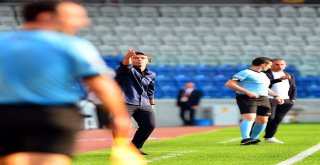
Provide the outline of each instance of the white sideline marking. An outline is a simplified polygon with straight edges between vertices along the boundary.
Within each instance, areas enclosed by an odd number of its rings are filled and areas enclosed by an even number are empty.
[[[173,158],[186,154],[191,153],[196,151],[177,151],[177,152],[169,154],[170,155],[166,155],[155,158],[148,160],[146,161],[149,162],[153,162],[161,160]]]
[[[292,157],[288,159],[277,164],[278,165],[290,165],[302,160],[307,157],[311,155],[319,150],[320,150],[320,143],[300,153],[299,154]]]
[[[229,143],[241,140],[243,138],[240,137],[238,138],[233,138],[225,141],[219,142],[217,143],[222,144]]]

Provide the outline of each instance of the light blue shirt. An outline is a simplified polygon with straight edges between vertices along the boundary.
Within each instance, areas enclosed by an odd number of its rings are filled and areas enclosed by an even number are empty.
[[[29,31],[22,31],[7,32],[0,34],[0,104],[32,103],[49,105],[64,104],[71,104],[77,102],[83,94],[79,89],[79,85],[78,80],[84,77],[87,77],[102,74],[109,69],[100,57],[99,53],[95,47],[89,42],[80,38],[51,31],[43,31],[39,30]]]
[[[248,69],[241,71],[236,74],[231,79],[239,82],[238,85],[245,89],[258,94],[260,96],[268,96],[268,88],[270,84],[270,80],[266,75],[265,73],[255,71]],[[235,92],[239,94],[244,94],[244,93],[237,91]]]

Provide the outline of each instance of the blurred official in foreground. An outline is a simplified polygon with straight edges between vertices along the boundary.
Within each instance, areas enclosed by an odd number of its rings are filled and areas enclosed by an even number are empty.
[[[82,94],[72,86],[80,79],[90,88],[114,117],[112,130],[115,138],[115,143],[111,155],[114,164],[134,164],[144,164],[143,156],[127,141],[127,135],[130,122],[125,104],[121,101],[122,97],[120,89],[112,77],[105,74],[110,72],[99,56],[98,51],[91,43],[73,36],[78,30],[90,24],[86,11],[79,3],[68,1],[54,1],[39,1],[27,4],[23,9],[23,15],[25,23],[20,30],[0,34],[0,128],[1,132],[0,141],[0,164],[19,165],[36,165],[40,164],[53,165],[63,165],[70,164],[73,147],[76,134],[79,130],[82,118],[75,103],[79,101]]]

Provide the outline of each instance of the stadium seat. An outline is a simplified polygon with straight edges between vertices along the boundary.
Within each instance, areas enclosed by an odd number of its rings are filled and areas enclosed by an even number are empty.
[[[252,65],[251,64],[252,60],[257,57],[260,57],[262,55],[256,56],[244,55],[243,57],[242,55],[240,59],[239,57],[239,65],[238,66]]]
[[[242,17],[238,18],[237,19],[239,26],[245,27],[249,27],[252,28],[257,26],[257,23],[254,18]]]
[[[176,7],[172,6],[160,6],[159,9],[160,13],[162,17],[177,17],[181,16],[180,10]]]
[[[272,29],[268,27],[260,26],[256,26],[258,27],[254,27],[253,29],[256,35],[259,36],[264,36],[273,35],[274,33]]]
[[[149,17],[139,17],[135,18],[137,22],[138,25],[141,26],[151,27],[155,27],[157,26],[157,22],[156,22],[155,18]]]
[[[142,17],[158,17],[159,15],[159,13],[156,7],[150,6],[142,6],[138,8],[140,9],[139,10],[140,12]]]
[[[279,12],[282,18],[283,17],[298,17],[299,15],[298,10],[297,12],[296,8],[293,7],[288,5],[289,6],[284,6],[279,8]]]
[[[221,14],[222,17],[240,17],[240,15],[236,7],[230,6],[221,6],[223,7],[219,7],[218,9]]]
[[[123,44],[121,44],[117,46],[118,50],[119,50],[120,54],[125,55],[126,55],[129,49],[137,50],[138,48],[138,46],[129,45]]]
[[[287,43],[285,39],[283,37],[274,35],[268,35],[270,36],[266,36],[265,38],[267,42],[268,45],[278,46],[282,46],[287,45]]]
[[[320,56],[309,55],[306,55],[302,56],[297,57],[300,58],[301,61],[303,65],[319,65],[320,61]]]
[[[195,69],[197,75],[208,75],[206,76],[210,75],[214,75],[215,73],[215,71],[213,67],[212,66],[200,65],[198,66],[196,66]]]
[[[160,55],[160,51],[157,46],[156,46],[145,44],[138,46],[138,50],[145,53],[150,54],[152,56],[156,56]]]
[[[146,36],[141,36],[142,42],[145,44],[153,45],[154,46],[158,46],[162,45],[162,43],[159,37],[157,36],[148,35]]]
[[[257,57],[262,55],[263,54],[261,48],[259,46],[251,45],[250,44],[248,45],[241,46],[242,52],[243,50],[244,55],[248,56]]]
[[[218,56],[217,58],[219,61],[220,65],[222,65],[235,66],[240,64],[238,57],[239,56]]]
[[[85,28],[84,28],[78,31],[77,34],[79,36],[93,35],[94,34],[92,28],[91,27],[87,27]],[[11,27],[13,27],[12,25]]]
[[[276,18],[276,20],[279,26],[288,27],[293,27],[297,26],[297,24],[293,18],[283,17],[278,17],[280,18]]]
[[[216,8],[211,6],[206,5],[204,6],[199,7],[199,11],[201,16],[204,17],[212,18],[220,16],[219,15],[219,13]]]
[[[234,56],[239,56],[243,55],[243,54],[241,50],[238,46],[228,45],[224,45],[226,46],[222,46],[221,49],[225,57],[226,56],[231,56],[229,55]]]
[[[160,55],[162,56],[157,56],[157,58],[156,58],[159,66],[160,65],[174,66],[178,65],[177,59],[173,56],[167,55]]]
[[[192,77],[194,76],[196,72],[195,73],[195,68],[192,66],[183,65],[179,65],[175,67],[175,75],[184,75],[188,77]]]
[[[313,20],[315,19],[308,17],[298,17],[300,18],[295,18],[299,26],[306,27],[315,27],[317,26],[317,22]]]
[[[273,30],[275,33],[275,35],[284,37],[286,36],[290,36],[294,34],[291,28],[290,27],[278,26],[279,27],[274,27]]]
[[[161,56],[162,55],[172,55],[176,56],[180,55],[180,52],[176,46],[170,45],[162,45],[158,46]]]
[[[158,84],[156,85],[163,86],[170,86],[174,87],[176,86],[176,82],[169,76],[162,74],[158,74],[157,72],[157,78],[155,82]]]
[[[86,8],[87,12],[90,17],[99,16],[103,15],[102,14],[98,8],[98,6],[94,5],[85,4],[84,7]]]
[[[98,36],[94,35],[88,35],[90,34],[82,36],[84,38],[92,42],[93,44],[98,45],[102,44],[102,42],[100,38]]]
[[[17,20],[16,20],[14,16],[4,16],[0,15],[0,23],[1,25],[12,26],[14,27],[18,25],[19,24]]]
[[[244,39],[248,45],[257,46],[265,46],[266,44],[265,40],[261,36],[255,35],[247,35],[249,36],[244,36]]]
[[[213,28],[215,33],[215,35],[220,36],[233,35],[234,33],[230,27],[224,27],[218,26],[220,27],[215,27]]]
[[[275,7],[267,6],[263,6],[259,8],[260,12],[262,17],[271,17],[275,18],[273,17],[278,17],[279,15],[279,14],[276,8]]]
[[[296,36],[304,37],[314,35],[314,33],[312,29],[308,27],[300,26],[296,27],[294,27],[293,30]]]
[[[183,88],[185,83],[193,81],[192,77],[191,76],[181,75],[177,75],[173,77],[176,82],[176,84],[177,84],[179,88]]]
[[[137,46],[141,45],[142,41],[141,43],[140,37],[134,36],[136,35],[132,35],[128,34],[130,35],[125,35],[120,37],[120,39],[123,41],[121,42],[128,45]]]
[[[152,71],[155,71],[157,75],[163,75],[166,77],[171,77],[175,75],[175,66],[167,66],[160,64],[159,65],[150,67],[149,69]],[[157,77],[158,80],[158,76]],[[172,80],[173,82],[173,79]]]
[[[234,27],[238,26],[238,24],[236,20],[236,19],[229,17],[220,17],[216,18],[217,23],[218,21],[219,26],[228,27]]]
[[[99,49],[101,54],[104,55],[110,55],[115,56],[120,55],[120,53],[118,49],[114,46],[106,45],[98,45],[98,49]]]
[[[94,17],[97,22],[97,25],[101,25],[110,27],[117,26],[118,24],[113,17],[110,17],[101,16],[97,17]]]
[[[277,25],[276,20],[275,22],[274,18],[270,17],[257,17],[256,20],[259,26],[264,27],[276,27]]]
[[[0,25],[0,32],[8,31],[16,29],[14,27],[5,25]]]
[[[122,16],[121,15],[121,11],[120,13],[119,7],[115,6],[103,5],[105,6],[101,6],[100,9],[101,12],[104,17],[105,15],[105,18],[116,17]]]
[[[206,66],[215,66],[219,64],[219,61],[216,56],[210,55],[203,55],[199,56],[196,56],[199,61],[199,65]]]
[[[220,36],[210,35],[206,35],[208,36],[203,36],[203,41],[204,39],[205,44],[209,45],[213,45],[213,44],[217,46],[221,46],[225,45],[224,41],[222,40]]]
[[[117,36],[115,35],[103,35],[102,37],[101,35],[101,40],[102,40],[104,44],[109,45],[121,45],[122,43],[121,39]]]
[[[287,46],[283,46],[282,48],[284,52],[285,55],[288,56],[297,56],[295,57],[291,57],[294,58],[298,57],[299,56],[303,56],[304,54],[304,53],[299,46],[293,45],[285,45]]]
[[[194,18],[190,17],[182,17],[177,19],[178,25],[179,26],[184,26],[188,27],[197,26],[197,23]]]
[[[140,25],[138,26],[133,27],[133,29],[135,33],[139,38],[139,36],[148,35],[153,35],[155,34],[153,30],[154,29],[147,26]]]
[[[164,26],[158,26],[153,28],[156,35],[160,37],[161,36],[169,35],[173,35],[174,33],[174,32],[171,28]]]
[[[176,98],[178,96],[179,88],[171,86],[164,86],[160,87],[161,89],[162,95],[163,93],[162,98]]]
[[[312,45],[308,45],[303,47],[304,53],[306,55],[316,56],[320,56],[320,48],[318,46]]]
[[[167,17],[156,17],[156,22],[157,20],[158,24],[162,26],[173,27],[177,26],[178,24],[175,18]]]
[[[95,35],[99,36],[108,35],[114,35],[115,33],[112,28],[108,27],[110,26],[100,25],[94,25],[96,26],[92,26],[92,31],[93,31]]]
[[[178,50],[179,50],[181,55],[189,55],[196,56],[201,54],[200,50],[195,46],[189,45],[179,45],[178,47],[177,45]]]
[[[242,17],[259,17],[259,15],[260,15],[258,11],[255,7],[251,6],[248,6],[246,5],[239,8],[239,10],[240,12]]]
[[[181,65],[194,66],[199,65],[199,61],[198,60],[195,56],[191,55],[179,55],[179,58],[178,56],[177,60],[180,66]]]
[[[203,86],[202,88],[200,85],[200,88],[203,92],[204,98],[221,98],[223,94],[219,87],[213,85],[213,84],[211,85]]]
[[[113,29],[116,35],[120,37],[126,35],[131,35],[133,34],[133,30],[132,29],[127,27],[127,26],[120,25],[118,26],[114,26]]]
[[[319,75],[319,74],[318,70],[317,65],[300,65],[296,66],[297,68],[297,70],[301,76],[312,76]]]
[[[197,87],[201,88],[205,86],[212,85],[213,85],[213,81],[212,83],[211,79],[209,79],[207,74],[203,75],[195,75],[193,78],[194,81]]]
[[[136,20],[130,17],[115,17],[115,21],[119,24],[118,25],[124,26],[128,28],[129,27],[133,27],[137,25],[137,24]]]
[[[175,26],[177,27],[173,27],[173,31],[175,32],[175,35],[179,36],[183,36],[188,34],[192,34],[193,32],[189,26]]]
[[[245,43],[241,37],[233,35],[226,35],[224,38],[224,39],[228,45],[238,46],[242,46],[246,44]]]
[[[281,57],[285,60],[287,65],[291,65],[298,66],[302,64],[301,59],[296,56],[297,57],[287,56],[286,56]]]
[[[193,26],[191,27],[194,32],[197,36],[202,37],[210,35],[213,35],[213,33],[212,29],[206,26],[205,26],[199,25],[201,26]]]
[[[203,45],[204,44],[201,38],[197,36],[188,34],[186,34],[186,35],[182,37],[182,39],[186,45],[199,46]]]
[[[10,6],[8,5],[1,5],[0,8],[0,16],[3,17],[5,16],[14,17],[15,15],[14,9]]]
[[[199,25],[209,27],[211,28],[217,26],[218,22],[217,24],[214,19],[211,17],[199,17],[195,18],[195,19],[198,24]]]
[[[320,98],[320,86],[316,85],[312,85],[310,86],[306,86],[306,91],[308,96],[306,97],[311,98]]]
[[[119,9],[122,16],[127,17],[139,17],[140,15],[140,13],[137,7],[131,6],[120,6]]]
[[[320,45],[320,38],[317,36],[307,36],[306,39],[309,45],[314,45],[319,47]]]
[[[214,56],[218,56],[222,55],[222,53],[218,46],[215,46],[216,44],[212,45],[204,45],[200,46],[201,54],[204,55]]]
[[[223,85],[233,76],[231,75],[236,73],[232,71],[230,67],[231,66],[225,66],[223,67],[231,70],[227,70],[218,71],[218,75],[216,75],[212,77],[211,78],[211,79],[215,85],[216,84],[219,87],[225,86]],[[226,73],[228,74],[225,74]]]
[[[315,8],[314,7],[304,6],[300,6],[302,7],[298,7],[298,10],[300,17],[314,18],[318,16]]]
[[[239,27],[234,27],[233,30],[234,31],[236,35],[240,36],[244,36],[253,35],[253,31],[250,27],[238,26]]]
[[[166,35],[161,37],[164,44],[167,45],[171,45],[176,46],[184,44],[183,40],[178,36],[170,35]]]
[[[304,39],[302,38],[304,37],[296,36],[287,36],[286,38],[287,42],[289,45],[300,46],[302,47],[306,45],[306,43]]]
[[[197,7],[189,6],[182,6],[184,7],[180,7],[179,9],[182,16],[183,17],[199,17],[200,15],[200,14]]]
[[[265,56],[273,58],[275,57],[279,57],[283,56],[283,53],[281,49],[277,46],[271,45],[266,45],[268,46],[263,46],[262,48],[264,55]]]

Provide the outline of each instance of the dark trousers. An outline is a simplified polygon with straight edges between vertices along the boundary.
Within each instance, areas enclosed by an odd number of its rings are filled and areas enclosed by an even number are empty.
[[[151,106],[142,106],[128,105],[129,114],[132,116],[137,123],[138,124],[138,128],[132,140],[132,143],[138,148],[142,148],[143,145],[150,135],[154,129],[155,127],[155,115],[154,111]]]
[[[285,99],[284,102],[284,104],[280,105],[278,105],[275,99],[268,99],[270,100],[271,108],[271,114],[269,117],[266,129],[264,138],[269,138],[273,137],[276,133],[279,125],[282,120],[289,110],[293,107],[294,103],[289,99]]]
[[[194,120],[195,115],[195,111],[188,106],[184,104],[183,103],[180,107],[180,116],[183,122],[183,125],[192,125],[192,124]],[[189,113],[189,117],[187,119],[186,114]]]

